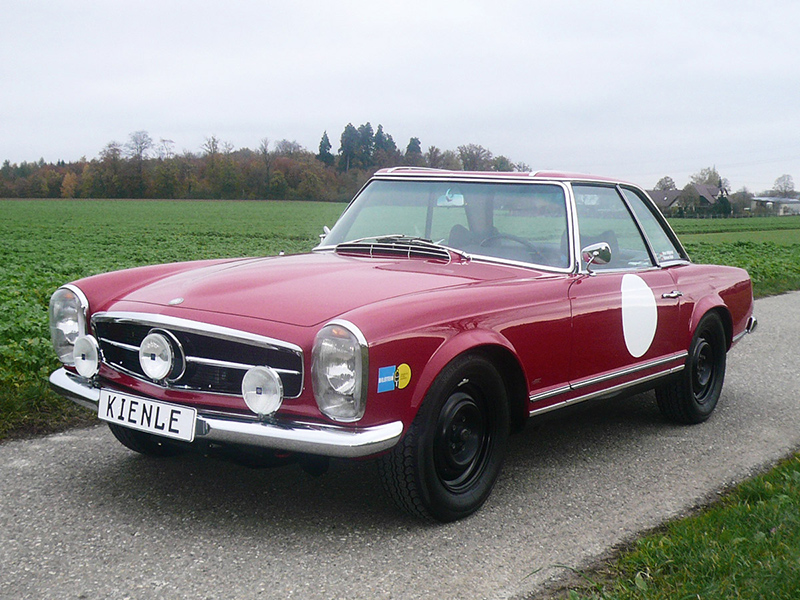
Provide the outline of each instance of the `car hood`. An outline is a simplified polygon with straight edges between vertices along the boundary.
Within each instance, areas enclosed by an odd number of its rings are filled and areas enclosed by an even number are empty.
[[[502,266],[469,262],[453,262],[448,264],[416,259],[382,259],[341,256],[331,252],[303,255],[248,259],[207,265],[166,276],[116,298],[121,301],[250,317],[301,326],[317,325],[365,305],[392,298],[450,287],[468,285],[511,277],[516,269]]]

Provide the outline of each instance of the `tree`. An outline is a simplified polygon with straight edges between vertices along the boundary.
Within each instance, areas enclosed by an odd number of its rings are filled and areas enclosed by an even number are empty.
[[[728,180],[721,177],[721,176],[713,165],[712,167],[703,168],[697,173],[693,174],[690,178],[690,183],[698,185],[708,185],[718,187],[723,194],[727,194],[730,188],[730,184]]]
[[[261,139],[259,146],[258,152],[262,159],[265,170],[265,175],[263,183],[265,191],[265,196],[269,188],[270,184],[272,161],[272,156],[269,149],[270,142],[269,138],[265,137]]]
[[[290,157],[306,152],[303,146],[296,141],[290,141],[286,139],[282,139],[275,143],[275,155]]]
[[[374,143],[373,166],[380,167],[386,167],[395,166],[402,163],[402,157],[392,136],[384,132],[382,125],[379,124],[374,137]]]
[[[677,190],[676,184],[672,178],[668,176],[664,176],[656,183],[654,189],[660,191]]]
[[[331,151],[332,146],[328,137],[327,131],[325,131],[321,139],[319,146],[319,151],[316,157],[318,160],[327,166],[331,166],[335,163],[335,158]]]
[[[358,142],[357,146],[356,157],[358,164],[361,168],[367,169],[373,166],[373,158],[375,147],[374,133],[371,124],[368,122],[358,127]]]
[[[491,162],[491,170],[501,172],[510,172],[516,170],[516,166],[511,160],[506,157],[501,155],[493,158]]]
[[[339,170],[347,173],[354,164],[358,149],[359,139],[359,135],[357,129],[349,122],[345,127],[340,138],[339,161]]]
[[[491,152],[480,145],[473,144],[463,145],[458,147],[459,156],[464,170],[469,171],[485,171],[491,169],[493,156]]]
[[[733,214],[738,215],[744,214],[745,212],[750,211],[754,195],[748,191],[747,187],[743,187],[742,189],[730,195],[730,203]]]
[[[61,186],[61,198],[74,198],[79,185],[78,175],[70,171],[63,178]]]
[[[128,156],[140,162],[147,158],[147,155],[150,149],[153,145],[153,141],[147,131],[137,131],[129,134],[129,140],[125,147],[128,152]]]
[[[420,138],[412,137],[407,146],[403,162],[405,165],[414,166],[425,166],[425,160],[422,154]]]
[[[795,195],[795,187],[792,176],[787,174],[784,174],[776,179],[774,184],[773,189],[779,197],[788,198],[793,198]]]

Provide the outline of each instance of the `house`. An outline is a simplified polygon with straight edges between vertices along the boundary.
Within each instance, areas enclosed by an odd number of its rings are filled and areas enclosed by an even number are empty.
[[[779,216],[792,215],[800,215],[800,200],[795,198],[775,197],[755,197],[752,199],[751,210],[761,210],[770,213],[774,213]]]
[[[647,190],[647,192],[664,215],[681,215],[687,212],[705,213],[712,212],[721,198],[727,198],[727,189],[705,184],[695,184],[682,190]]]

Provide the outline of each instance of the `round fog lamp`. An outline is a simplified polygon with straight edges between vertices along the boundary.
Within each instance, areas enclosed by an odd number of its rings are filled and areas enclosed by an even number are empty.
[[[74,365],[79,375],[86,378],[90,378],[97,374],[99,369],[100,355],[99,346],[97,340],[92,336],[84,336],[77,339],[74,345],[73,354]]]
[[[164,335],[157,333],[150,333],[144,339],[141,344],[139,352],[139,361],[145,375],[155,381],[161,381],[171,372],[174,362],[174,355],[172,347],[169,341]]]
[[[247,407],[253,412],[262,417],[273,414],[281,406],[283,394],[283,388],[281,380],[276,371],[270,367],[262,366],[256,366],[247,371],[242,382],[242,394]]]

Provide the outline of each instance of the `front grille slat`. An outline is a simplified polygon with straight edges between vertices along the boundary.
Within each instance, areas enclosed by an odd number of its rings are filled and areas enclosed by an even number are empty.
[[[153,383],[144,374],[139,363],[139,348],[143,339],[154,329],[165,330],[171,333],[181,346],[187,367],[179,378],[161,383],[168,388],[229,395],[240,395],[242,380],[247,369],[253,366],[269,366],[275,369],[282,381],[285,398],[297,398],[303,390],[303,356],[300,350],[288,344],[284,348],[278,340],[259,343],[253,340],[259,336],[220,328],[213,328],[221,334],[202,333],[204,324],[158,316],[150,320],[148,315],[137,315],[138,319],[130,316],[116,316],[112,313],[101,313],[93,318],[92,323],[101,348],[103,360],[107,365],[139,379]]]

